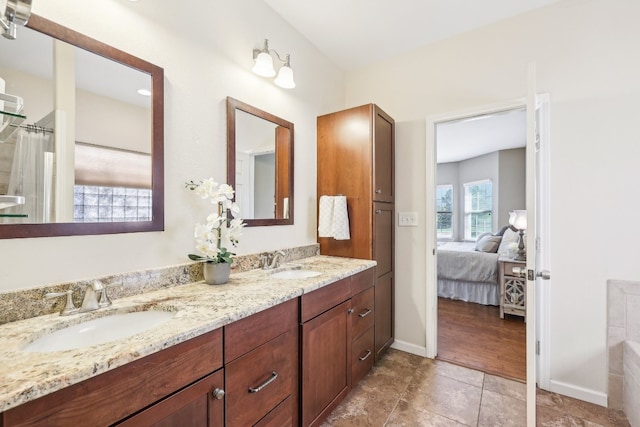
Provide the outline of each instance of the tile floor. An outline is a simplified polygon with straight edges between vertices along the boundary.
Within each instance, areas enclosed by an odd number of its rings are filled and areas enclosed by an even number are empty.
[[[340,405],[330,415],[322,427],[363,426],[526,426],[526,395],[525,384],[437,360],[428,359],[392,349],[351,392]],[[629,426],[623,413],[556,394],[540,391],[537,400],[537,426]]]

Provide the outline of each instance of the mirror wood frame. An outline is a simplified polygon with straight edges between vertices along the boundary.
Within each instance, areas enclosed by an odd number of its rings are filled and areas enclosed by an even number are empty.
[[[290,140],[288,156],[288,175],[287,180],[289,199],[289,218],[272,218],[242,219],[247,226],[259,226],[290,225],[294,224],[294,124],[272,114],[235,99],[231,97],[227,97],[226,101],[227,111],[227,183],[236,189],[236,111],[241,111],[276,124],[289,130]]]
[[[116,234],[123,233],[157,231],[164,230],[164,107],[164,69],[120,50],[39,16],[32,14],[26,27],[106,58],[150,75],[152,81],[151,148],[152,170],[152,221],[129,222],[63,223],[29,224],[0,224],[0,239],[84,235]]]

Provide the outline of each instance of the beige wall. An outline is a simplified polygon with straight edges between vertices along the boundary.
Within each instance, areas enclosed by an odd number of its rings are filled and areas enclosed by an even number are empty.
[[[222,182],[226,181],[226,144],[225,97],[231,96],[293,122],[295,126],[295,223],[291,226],[246,228],[237,252],[243,254],[309,244],[316,242],[315,181],[316,149],[316,116],[339,109],[344,105],[344,75],[261,0],[226,1],[218,0],[195,0],[179,5],[150,1],[132,2],[116,0],[97,0],[89,2],[66,0],[34,1],[33,12],[163,67],[165,72],[165,232],[114,235],[0,240],[0,291],[34,286],[188,262],[187,254],[194,251],[193,226],[198,221],[203,221],[210,207],[184,189],[185,180],[213,177]],[[298,88],[291,90],[280,89],[270,80],[251,74],[252,49],[260,47],[265,37],[280,54],[290,53]]]
[[[640,200],[636,197],[640,148],[637,118],[640,114],[640,57],[638,53],[640,3],[633,0],[592,0],[588,1],[566,1],[417,50],[347,74],[347,106],[358,105],[373,100],[398,121],[397,172],[397,211],[418,211],[424,220],[426,188],[415,159],[424,159],[424,133],[419,131],[425,117],[523,97],[526,93],[526,66],[531,59],[537,62],[539,92],[549,92],[551,100],[551,195],[551,289],[551,385],[554,389],[602,403],[606,401],[607,383],[606,330],[606,279],[637,280],[640,276],[637,243],[640,239],[640,228],[627,225],[637,223]],[[426,272],[416,266],[425,260],[424,228],[398,228],[396,263],[396,333],[398,339],[419,349],[425,347],[423,290]]]

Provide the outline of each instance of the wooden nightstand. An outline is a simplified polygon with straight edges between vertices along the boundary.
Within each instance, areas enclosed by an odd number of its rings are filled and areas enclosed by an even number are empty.
[[[526,323],[526,261],[517,261],[503,256],[498,259],[499,265],[500,297],[500,318],[504,318],[505,313],[524,317]]]

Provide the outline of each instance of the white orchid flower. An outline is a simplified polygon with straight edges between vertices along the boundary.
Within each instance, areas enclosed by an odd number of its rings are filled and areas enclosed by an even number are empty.
[[[196,243],[196,249],[205,256],[189,254],[191,260],[203,260],[213,262],[230,262],[234,254],[228,251],[226,247],[237,246],[242,229],[245,225],[240,218],[236,218],[240,212],[240,208],[233,200],[235,193],[231,185],[217,183],[213,178],[209,178],[196,185],[193,181],[187,182],[187,187],[193,189],[195,193],[203,199],[210,198],[212,203],[218,207],[208,216],[205,224],[196,224],[194,232]]]

